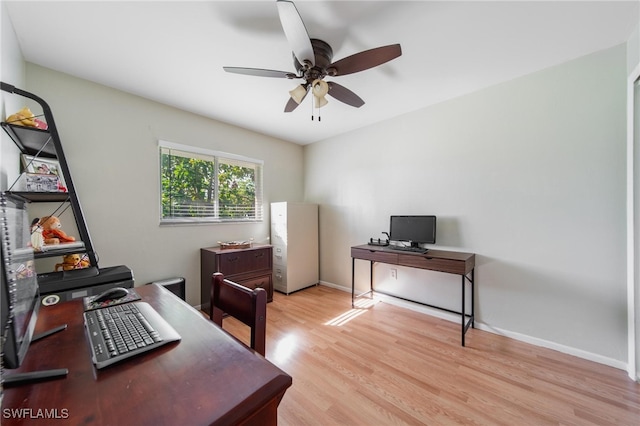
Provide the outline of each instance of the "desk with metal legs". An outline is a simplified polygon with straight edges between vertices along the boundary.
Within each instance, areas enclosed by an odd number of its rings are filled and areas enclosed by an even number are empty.
[[[443,272],[461,276],[461,312],[408,299],[407,300],[444,311],[461,315],[461,344],[465,347],[465,335],[469,327],[474,328],[474,286],[475,254],[440,250],[429,250],[425,253],[419,253],[394,250],[387,246],[383,247],[367,245],[351,246],[352,268],[352,308],[356,298],[374,291],[373,284],[373,267],[375,262]],[[355,259],[370,260],[370,290],[359,295],[355,296]],[[471,296],[471,314],[466,314],[466,281],[470,284]]]

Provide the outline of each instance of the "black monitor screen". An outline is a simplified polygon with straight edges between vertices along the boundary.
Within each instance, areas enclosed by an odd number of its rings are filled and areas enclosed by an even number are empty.
[[[390,221],[390,239],[396,241],[407,241],[415,245],[423,243],[426,244],[435,244],[436,240],[436,216],[420,215],[422,216],[391,216]]]
[[[2,335],[2,355],[5,368],[17,368],[21,363],[28,349],[34,330],[40,304],[37,277],[34,266],[34,260],[33,249],[29,247],[30,239],[30,225],[24,205],[17,205],[3,197],[0,200],[0,232],[2,239],[0,246],[2,272],[0,293],[1,305],[0,315]]]

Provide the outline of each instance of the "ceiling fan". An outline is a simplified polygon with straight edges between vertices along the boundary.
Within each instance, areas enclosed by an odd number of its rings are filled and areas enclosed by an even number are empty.
[[[351,74],[369,69],[385,63],[398,57],[402,54],[400,44],[388,45],[360,52],[332,63],[333,53],[331,46],[322,40],[309,37],[304,23],[293,2],[286,0],[277,0],[278,13],[286,37],[292,49],[294,66],[297,73],[290,72],[255,68],[231,67],[222,67],[227,72],[256,76],[293,79],[301,79],[305,81],[289,92],[291,97],[284,108],[284,112],[291,112],[302,102],[309,92],[313,94],[315,101],[315,106],[319,108],[327,104],[326,94],[348,105],[359,108],[365,103],[359,96],[345,87],[334,82],[324,80],[325,76],[333,77]]]

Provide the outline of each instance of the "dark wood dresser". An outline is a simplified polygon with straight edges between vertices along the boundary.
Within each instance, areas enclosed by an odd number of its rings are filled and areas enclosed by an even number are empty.
[[[271,302],[273,298],[272,267],[272,245],[254,245],[250,248],[240,249],[223,249],[219,247],[201,248],[201,310],[208,312],[210,305],[211,277],[213,273],[220,272],[224,274],[225,278],[250,288],[263,287],[267,292],[267,301]]]

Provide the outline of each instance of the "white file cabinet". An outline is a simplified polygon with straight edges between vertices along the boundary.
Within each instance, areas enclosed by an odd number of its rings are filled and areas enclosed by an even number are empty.
[[[314,204],[285,202],[271,203],[271,243],[273,247],[273,289],[286,294],[317,284],[319,280],[318,210],[318,205]]]

